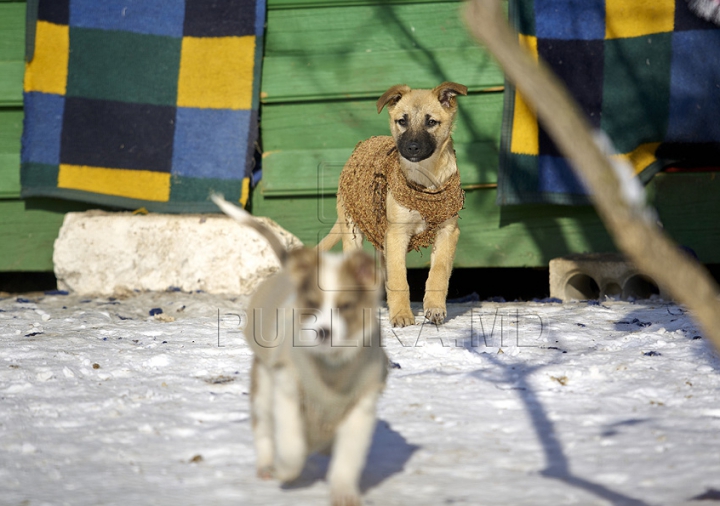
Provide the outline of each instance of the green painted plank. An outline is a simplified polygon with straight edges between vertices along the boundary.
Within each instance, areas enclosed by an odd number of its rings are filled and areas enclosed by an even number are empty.
[[[277,11],[269,13],[261,93],[262,103],[339,98],[378,97],[393,84],[406,83],[414,87],[432,87],[446,80],[459,82],[476,91],[503,86],[504,78],[498,67],[485,51],[470,39],[461,21],[457,4],[427,4],[399,5],[385,4],[373,6]]]
[[[370,54],[354,53],[335,55],[266,57],[263,64],[263,73],[261,89],[261,100],[263,104],[298,101],[359,98],[375,98],[395,84],[407,84],[414,88],[432,88],[444,81],[451,81],[466,85],[470,91],[494,90],[503,86],[502,76],[480,47],[468,47],[464,49],[457,49],[427,52],[423,50],[409,50]]]
[[[4,108],[0,109],[0,154],[11,153],[15,153],[19,154],[20,150],[20,140],[22,132],[23,122],[23,109],[17,108]]]
[[[283,149],[295,150],[308,149],[322,149],[351,148],[361,140],[376,135],[386,135],[389,131],[388,116],[386,112],[378,114],[375,105],[375,100],[357,100],[353,101],[332,101],[266,105],[262,107],[261,128],[263,140],[263,149],[267,152]]]
[[[469,45],[476,45],[468,35],[459,16],[461,4],[434,3],[407,5],[384,3],[380,5],[342,8],[302,9],[294,11],[282,11],[268,14],[268,26],[265,39],[265,56],[340,54],[395,51],[399,50],[418,49],[429,51],[440,49],[463,48]]]
[[[0,61],[7,61],[24,60],[25,42],[24,38],[25,30],[25,3],[4,3],[0,5]]]
[[[0,109],[0,199],[7,198],[18,198],[20,194],[19,166],[20,168],[20,140],[22,132],[23,118],[23,111],[19,108],[11,109]]]
[[[19,152],[16,154],[6,154],[0,153],[0,199],[13,199],[20,197],[20,179],[19,175],[20,169],[20,155]]]
[[[477,266],[508,267],[546,266],[552,258],[583,251],[615,251],[614,245],[592,206],[579,206],[575,207],[534,205],[511,208],[495,206],[496,190],[479,190],[466,193],[466,202],[460,221],[461,237],[455,264],[459,267],[473,267]]]
[[[26,208],[27,204],[19,200],[0,200],[0,235],[3,239],[0,243],[0,271],[53,271],[52,256],[53,246],[64,217],[64,213],[49,209],[47,205],[42,208]],[[61,203],[61,210],[80,210],[78,205]]]
[[[339,174],[344,164],[352,152],[352,148],[336,148],[320,150],[285,150],[265,153],[263,157],[263,177],[261,185],[261,190],[264,195],[273,196],[309,196],[334,195],[337,190],[337,183]]]
[[[23,90],[24,62],[4,62],[0,61],[0,107],[9,106],[20,106],[23,102],[23,98],[22,94]]]
[[[22,105],[22,87],[24,72],[25,28],[25,3],[1,3],[0,8],[0,106],[15,105]]]

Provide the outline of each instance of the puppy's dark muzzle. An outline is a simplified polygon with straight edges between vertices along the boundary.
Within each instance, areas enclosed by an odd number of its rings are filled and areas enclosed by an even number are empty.
[[[433,154],[436,148],[436,143],[434,138],[426,132],[420,132],[417,136],[409,135],[409,131],[402,134],[398,140],[398,149],[401,155],[406,159],[414,163],[419,162],[428,158]]]

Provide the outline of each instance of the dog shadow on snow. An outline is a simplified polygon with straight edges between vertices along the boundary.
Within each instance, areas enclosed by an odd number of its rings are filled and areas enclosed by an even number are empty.
[[[392,429],[386,421],[377,420],[372,442],[360,482],[360,489],[363,494],[368,490],[375,487],[394,474],[402,472],[407,462],[419,446],[408,443],[402,435]],[[308,459],[300,476],[292,482],[282,485],[283,489],[293,489],[309,487],[316,482],[324,479],[329,466],[330,456],[321,454],[313,454]]]

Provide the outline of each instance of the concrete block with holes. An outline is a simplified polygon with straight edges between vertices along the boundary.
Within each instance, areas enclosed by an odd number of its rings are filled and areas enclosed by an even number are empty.
[[[575,254],[551,260],[549,265],[550,275],[550,296],[566,301],[577,300],[589,300],[611,298],[623,300],[647,299],[654,296],[669,299],[654,280],[638,271],[636,267],[622,255],[617,253],[589,253],[587,254]]]

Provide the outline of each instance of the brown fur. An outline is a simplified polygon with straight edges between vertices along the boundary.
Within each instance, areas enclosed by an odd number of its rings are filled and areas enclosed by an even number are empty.
[[[400,167],[408,181],[431,190],[439,188],[458,171],[451,136],[454,120],[457,110],[456,95],[467,95],[467,87],[456,83],[446,82],[431,90],[412,90],[406,85],[396,85],[387,90],[377,102],[378,114],[387,106],[391,133],[397,147]],[[386,290],[391,322],[394,327],[414,324],[415,320],[410,306],[406,267],[406,254],[411,238],[423,232],[429,225],[418,212],[404,207],[387,191],[385,210],[388,223],[383,246],[387,271]],[[446,298],[459,232],[456,215],[439,224],[432,249],[430,270],[426,285],[423,304],[425,317],[435,324],[442,323],[446,316]],[[318,249],[328,250],[341,238],[344,251],[361,248],[362,232],[350,217],[341,195],[338,195],[338,220],[328,236],[319,243]]]

